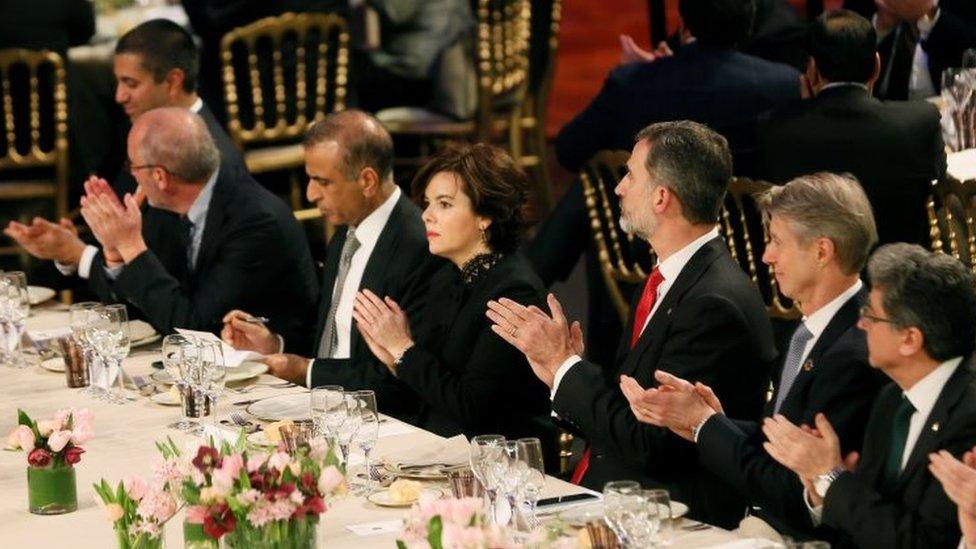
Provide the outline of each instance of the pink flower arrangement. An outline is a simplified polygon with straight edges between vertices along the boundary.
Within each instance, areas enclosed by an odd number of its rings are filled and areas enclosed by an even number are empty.
[[[30,466],[40,468],[65,466],[70,467],[80,462],[81,456],[85,451],[81,446],[89,441],[93,435],[93,413],[87,409],[66,408],[57,411],[53,419],[37,421],[33,420],[22,410],[18,410],[18,426],[7,436],[7,446],[12,449],[22,449],[28,453],[27,459]]]
[[[114,490],[105,479],[93,485],[96,494],[95,501],[102,509],[106,517],[112,522],[122,549],[162,547],[161,533],[165,524],[176,512],[179,506],[170,484],[149,483],[138,477],[131,477],[119,483]]]
[[[480,498],[438,499],[422,496],[419,502],[415,504],[405,522],[396,545],[401,549],[504,549],[517,547],[509,534],[503,527],[488,524],[483,509],[483,502]]]

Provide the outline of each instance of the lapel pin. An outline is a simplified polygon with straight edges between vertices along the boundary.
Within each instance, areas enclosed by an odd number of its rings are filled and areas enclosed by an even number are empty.
[[[812,360],[808,359],[803,363],[802,368],[803,371],[810,371],[812,370],[814,366]]]
[[[934,432],[938,432],[940,428],[940,424],[937,422],[932,424],[931,429]]]

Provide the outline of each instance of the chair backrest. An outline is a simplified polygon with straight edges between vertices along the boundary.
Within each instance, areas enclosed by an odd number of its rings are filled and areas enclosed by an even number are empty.
[[[976,222],[973,217],[976,210],[976,180],[961,181],[947,174],[943,179],[932,181],[932,195],[927,203],[932,251],[946,253],[958,259],[972,269],[976,270]]]
[[[756,201],[756,196],[772,187],[769,183],[736,177],[732,179],[721,213],[721,231],[731,255],[749,276],[761,293],[770,317],[786,319],[798,318],[802,315],[792,302],[780,294],[771,267],[762,263],[762,258],[768,238],[767,229]]]
[[[0,107],[2,111],[4,130],[0,136],[0,171],[40,168],[52,168],[54,173],[55,194],[57,214],[62,217],[67,211],[68,144],[67,135],[67,98],[65,65],[60,55],[54,52],[14,48],[0,50]]]
[[[527,107],[522,116],[535,116],[540,124],[544,123],[544,116],[554,74],[559,41],[562,6],[562,0],[532,0],[532,9],[530,45],[530,69],[526,103]]]
[[[492,130],[492,119],[502,113],[510,113],[511,124],[517,124],[520,107],[524,99],[529,79],[529,46],[531,7],[530,0],[477,0],[476,65],[478,80],[478,137],[480,141],[488,141]]]
[[[348,82],[349,36],[346,20],[337,15],[321,13],[286,13],[279,16],[267,17],[227,33],[221,40],[221,59],[229,134],[242,148],[254,143],[292,141],[301,138],[309,124],[332,112],[345,109]]]
[[[621,285],[637,285],[644,280],[654,263],[654,259],[647,243],[621,230],[618,220],[620,215],[618,201],[609,199],[616,185],[626,172],[626,162],[631,154],[626,151],[605,151],[599,152],[583,166],[579,175],[582,184],[593,238],[602,275],[611,299],[623,325],[627,322],[629,314],[629,299]]]

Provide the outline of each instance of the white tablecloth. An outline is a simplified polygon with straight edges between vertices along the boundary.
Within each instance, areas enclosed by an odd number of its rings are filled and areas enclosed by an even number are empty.
[[[21,370],[0,369],[0,435],[5,435],[16,425],[16,409],[22,408],[35,418],[48,418],[60,407],[90,407],[95,413],[95,436],[85,447],[86,452],[77,468],[79,509],[75,512],[57,516],[36,516],[27,511],[26,456],[23,452],[0,452],[0,545],[6,549],[36,547],[111,548],[115,543],[112,527],[96,506],[92,497],[91,485],[104,476],[112,485],[130,474],[149,478],[151,462],[158,454],[153,443],[170,435],[179,445],[191,441],[190,437],[165,427],[179,418],[179,408],[156,405],[144,397],[123,406],[94,401],[66,387],[64,375],[33,366]],[[365,549],[395,547],[393,533],[362,538],[348,530],[344,526],[402,518],[407,510],[379,508],[362,498],[348,497],[338,501],[324,517],[319,529],[320,547]],[[417,428],[411,432],[381,438],[374,453],[380,457],[407,448],[434,443],[441,438]],[[707,547],[736,540],[733,534],[717,528],[694,532],[682,530],[679,523],[674,547]],[[69,318],[63,308],[50,303],[33,311],[27,329],[49,328],[66,325]],[[219,417],[224,418],[233,410],[243,410],[232,402],[303,390],[259,388],[245,394],[226,393],[219,407]],[[124,366],[130,375],[147,375],[152,372],[151,363],[160,357],[153,348],[135,348]],[[182,511],[166,527],[166,547],[182,547]],[[544,497],[580,492],[580,488],[550,477]]]

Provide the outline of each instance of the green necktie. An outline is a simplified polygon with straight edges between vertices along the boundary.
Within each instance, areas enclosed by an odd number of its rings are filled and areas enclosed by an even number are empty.
[[[912,414],[916,411],[914,407],[908,399],[903,395],[899,406],[895,412],[892,425],[892,432],[885,470],[885,477],[888,482],[895,482],[898,478],[901,472],[901,467],[902,457],[907,439]]]

